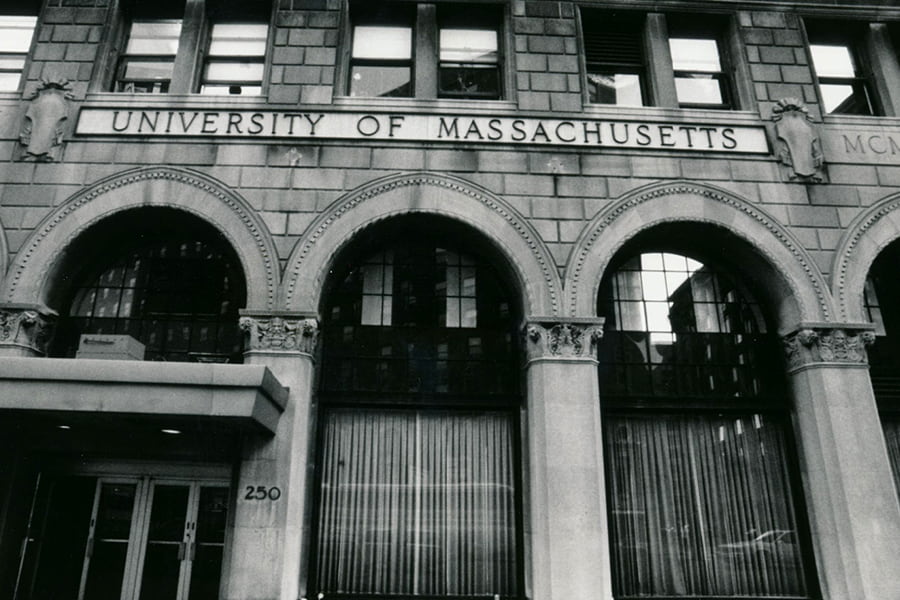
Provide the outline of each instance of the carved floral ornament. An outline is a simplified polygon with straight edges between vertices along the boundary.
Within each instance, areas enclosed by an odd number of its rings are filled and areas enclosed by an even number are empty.
[[[16,347],[29,350],[39,355],[46,355],[47,347],[53,331],[53,325],[57,316],[55,312],[42,306],[12,304],[0,305],[0,347]]]
[[[875,333],[871,330],[837,325],[835,326],[815,326],[803,327],[784,337],[783,343],[789,370],[816,364],[831,363],[855,365],[867,365],[866,347],[875,342]]]
[[[245,332],[245,350],[250,351],[290,352],[311,355],[315,354],[319,331],[318,320],[304,315],[286,314],[254,315],[246,314],[241,316],[239,323],[240,328]]]
[[[602,337],[604,319],[598,319],[542,320],[528,321],[523,327],[523,333],[528,360],[566,358],[596,359],[597,345]]]

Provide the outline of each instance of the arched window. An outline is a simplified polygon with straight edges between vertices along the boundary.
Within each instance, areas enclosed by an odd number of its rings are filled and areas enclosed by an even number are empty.
[[[320,394],[316,535],[312,568],[314,594],[360,596],[447,596],[514,597],[522,595],[518,428],[520,399],[516,358],[516,313],[502,277],[482,258],[453,244],[421,239],[371,248],[333,276],[335,282],[323,309],[323,366]]]
[[[601,284],[599,313],[606,317],[606,332],[600,346],[600,381],[615,596],[619,598],[724,598],[809,597],[807,536],[797,512],[798,487],[791,457],[790,428],[778,339],[768,334],[761,308],[728,276],[692,258],[671,253],[647,252],[632,255],[617,264]]]
[[[146,345],[146,360],[221,362],[242,362],[242,344],[238,324],[238,311],[246,302],[244,279],[238,259],[226,241],[210,227],[173,211],[139,211],[148,222],[141,225],[132,214],[128,220],[119,222],[114,236],[107,227],[85,243],[92,246],[83,253],[90,258],[76,274],[51,352],[55,356],[75,356],[81,334],[127,334]]]
[[[871,379],[880,414],[889,457],[896,486],[900,491],[900,378],[897,374],[900,366],[900,311],[894,309],[900,301],[900,282],[897,277],[897,267],[900,263],[900,243],[894,242],[881,252],[871,267],[864,291],[865,306],[870,321],[875,325],[876,341],[868,350]]]

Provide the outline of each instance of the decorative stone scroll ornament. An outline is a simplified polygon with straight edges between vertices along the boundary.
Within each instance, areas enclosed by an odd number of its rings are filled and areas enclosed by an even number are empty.
[[[527,321],[523,327],[524,341],[528,360],[552,358],[596,359],[598,341],[602,338],[604,319],[599,317],[595,319],[576,319],[540,318]]]
[[[806,107],[801,100],[794,98],[785,98],[777,102],[773,109],[773,117],[777,139],[776,157],[788,170],[788,177],[790,181],[820,182],[824,180],[823,166],[824,160],[820,139]]]
[[[875,342],[875,335],[870,325],[856,324],[811,324],[802,326],[797,330],[783,338],[784,347],[789,371],[816,364],[834,364],[867,365],[866,347]]]
[[[257,314],[243,313],[239,321],[239,326],[245,333],[245,351],[291,352],[311,355],[315,355],[319,331],[318,321],[311,316],[295,313],[277,313]]]
[[[37,355],[44,356],[47,352],[47,347],[53,332],[53,328],[57,315],[55,311],[41,305],[13,304],[0,304],[0,351],[7,353],[11,350],[16,354],[32,356]]]
[[[59,160],[63,142],[64,127],[69,115],[69,101],[73,98],[68,80],[64,79],[51,80],[43,79],[31,99],[19,137],[20,142],[24,146],[21,159],[28,161],[53,162]]]

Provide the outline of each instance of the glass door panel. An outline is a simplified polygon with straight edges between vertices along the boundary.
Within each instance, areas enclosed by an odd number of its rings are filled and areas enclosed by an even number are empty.
[[[120,600],[127,562],[129,543],[135,510],[136,484],[114,483],[101,483],[95,516],[93,520],[92,538],[89,542],[85,561],[86,575],[81,596],[82,600]]]
[[[201,486],[196,521],[196,532],[191,554],[192,561],[189,593],[188,600],[214,600],[218,598],[225,534],[228,497],[228,487],[219,487]]]
[[[182,575],[181,571],[186,549],[185,535],[190,485],[166,485],[158,484],[153,486],[151,510],[141,580],[141,588],[140,599],[178,599]]]

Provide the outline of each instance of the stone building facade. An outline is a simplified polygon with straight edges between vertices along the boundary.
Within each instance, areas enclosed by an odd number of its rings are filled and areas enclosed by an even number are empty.
[[[485,0],[459,1],[229,0],[23,0],[0,5],[0,487],[0,596],[7,598],[220,598],[230,600],[439,596],[553,599],[784,597],[841,600],[900,598],[900,398],[896,392],[896,275],[900,209],[900,8],[895,1]]]

